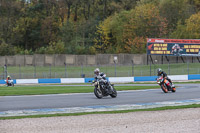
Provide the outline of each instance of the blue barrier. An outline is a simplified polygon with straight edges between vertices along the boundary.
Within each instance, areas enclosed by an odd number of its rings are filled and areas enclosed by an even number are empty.
[[[0,80],[0,84],[6,84],[5,80]],[[16,84],[16,80],[14,78],[13,83]]]
[[[4,80],[0,80],[0,84],[5,84],[5,81]]]
[[[85,78],[85,83],[91,83],[94,79],[95,78]]]
[[[200,79],[200,75],[188,75],[188,80],[191,80]]]
[[[16,79],[13,80],[14,84],[16,84]]]
[[[61,83],[61,79],[38,79],[38,83]]]
[[[158,77],[156,76],[146,76],[144,77],[134,77],[134,81],[156,81],[154,80]]]

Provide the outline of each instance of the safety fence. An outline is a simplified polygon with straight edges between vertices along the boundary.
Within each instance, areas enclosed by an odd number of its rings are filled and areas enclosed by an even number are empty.
[[[41,84],[50,83],[48,84],[57,83],[91,83],[94,78],[59,78],[55,79],[15,79],[13,80],[15,84]],[[113,83],[121,83],[136,82],[151,81],[155,81],[155,78],[158,76],[146,76],[142,77],[107,77],[107,80]],[[200,75],[169,75],[169,79],[170,78],[174,81],[181,81],[196,80],[200,80]],[[0,80],[0,84],[5,84],[5,80]]]
[[[0,79],[5,79],[9,75],[14,79],[35,79],[66,78],[89,78],[94,76],[94,72],[93,72],[96,67],[100,68],[101,72],[104,72],[107,76],[108,77],[135,77],[152,76],[156,76],[157,74],[157,68],[161,68],[164,71],[169,75],[185,75],[200,74],[200,63],[187,63],[165,64],[159,64],[153,63],[155,64],[143,65],[116,65],[118,64],[112,65],[107,65],[89,66],[85,65],[77,66],[45,66],[41,67],[37,66],[17,66],[19,67],[8,66],[0,67]]]

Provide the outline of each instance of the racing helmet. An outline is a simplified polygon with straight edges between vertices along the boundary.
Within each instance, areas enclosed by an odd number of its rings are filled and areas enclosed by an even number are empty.
[[[97,67],[94,71],[94,74],[99,75],[100,71],[99,67],[98,69]]]
[[[157,71],[158,74],[161,74],[163,72],[161,68],[158,68]]]

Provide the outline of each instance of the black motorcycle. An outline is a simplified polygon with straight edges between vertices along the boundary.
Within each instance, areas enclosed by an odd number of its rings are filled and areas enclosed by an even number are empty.
[[[108,96],[109,96],[109,95],[113,98],[117,97],[117,92],[115,88],[114,89],[114,84],[110,84],[109,82],[105,83],[105,82],[100,75],[99,77],[98,75],[97,80],[96,82],[93,82],[94,87],[95,85],[94,92],[95,96],[100,99],[103,97]]]

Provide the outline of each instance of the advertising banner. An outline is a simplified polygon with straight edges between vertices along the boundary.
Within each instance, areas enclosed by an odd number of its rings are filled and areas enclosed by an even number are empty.
[[[174,56],[200,56],[200,39],[162,39],[148,38],[147,41],[147,54],[150,55],[157,55]]]

